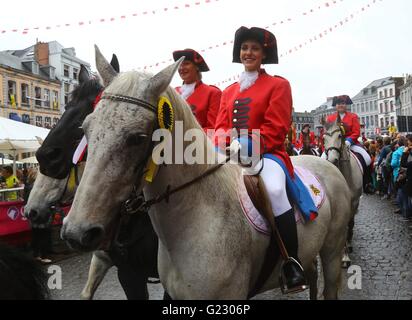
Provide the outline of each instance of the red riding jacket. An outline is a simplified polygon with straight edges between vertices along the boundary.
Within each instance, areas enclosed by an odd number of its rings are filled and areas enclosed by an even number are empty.
[[[193,113],[201,126],[204,130],[213,129],[215,126],[216,117],[219,110],[221,95],[222,93],[220,89],[214,86],[204,84],[203,82],[199,81],[196,85],[194,91],[186,100],[190,106]],[[181,95],[180,87],[177,87],[176,90]]]
[[[351,142],[351,144],[359,144],[358,139],[360,136],[360,123],[359,118],[356,114],[348,112],[346,112],[344,117],[342,121],[345,131],[345,138]],[[338,114],[339,113],[336,113],[331,115],[327,117],[327,122],[335,122],[337,118]]]
[[[223,130],[226,134],[234,128],[238,130],[247,128],[250,134],[253,129],[260,129],[260,134],[263,138],[260,143],[261,149],[261,153],[269,153],[278,156],[286,166],[291,176],[293,177],[293,167],[289,157],[286,152],[284,142],[291,124],[292,112],[292,101],[291,88],[289,82],[284,78],[277,76],[270,76],[262,69],[258,78],[252,86],[240,93],[240,88],[239,83],[235,83],[225,89],[222,94],[220,109],[216,121],[215,130]],[[215,143],[218,143],[219,132],[216,132]],[[231,141],[226,141],[227,145]]]

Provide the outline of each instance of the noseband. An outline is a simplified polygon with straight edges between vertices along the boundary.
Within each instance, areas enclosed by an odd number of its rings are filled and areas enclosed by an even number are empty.
[[[344,144],[342,130],[343,129],[339,128],[330,133],[323,134],[331,137],[334,133],[339,132],[342,134],[341,148],[331,147],[325,150],[326,155],[328,156],[329,152],[329,151],[333,151],[333,150],[338,152],[340,158],[342,156],[343,148]]]

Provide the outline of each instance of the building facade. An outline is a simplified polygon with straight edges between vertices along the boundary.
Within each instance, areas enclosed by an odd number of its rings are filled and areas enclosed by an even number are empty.
[[[379,126],[383,132],[384,131],[389,130],[390,127],[395,127],[397,122],[397,116],[400,112],[400,110],[397,110],[396,103],[399,97],[400,93],[400,88],[404,83],[404,79],[401,77],[391,77],[386,80],[381,82],[381,85],[377,88],[378,92],[378,96],[377,100],[379,111]]]
[[[400,115],[405,116],[412,116],[412,75],[406,75],[405,80],[405,84],[400,87],[400,94],[399,98],[400,108]]]
[[[46,71],[35,61],[25,61],[7,52],[0,52],[0,116],[24,122],[30,124],[50,128],[57,123],[60,117],[59,102],[61,86],[60,82],[55,77],[52,68]]]
[[[363,125],[366,137],[371,138],[381,133],[381,128],[379,124],[379,117],[380,111],[378,107],[378,89],[381,84],[386,82],[391,78],[385,78],[374,81],[360,91],[357,95],[352,98],[353,104],[352,111],[358,115],[360,120],[361,125]]]
[[[57,41],[53,41],[47,43],[39,42],[34,45],[22,50],[6,51],[10,54],[25,62],[33,62],[37,63],[40,69],[50,76],[60,81],[61,85],[58,102],[61,114],[65,109],[60,107],[68,103],[70,93],[78,83],[78,79],[81,63],[90,71],[90,64],[79,58],[76,55],[75,48],[66,48]]]

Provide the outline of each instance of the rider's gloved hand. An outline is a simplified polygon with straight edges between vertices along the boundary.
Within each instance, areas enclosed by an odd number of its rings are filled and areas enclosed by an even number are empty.
[[[239,141],[236,139],[232,141],[229,148],[227,148],[227,154],[231,156],[235,155],[239,153],[241,149],[241,145]]]
[[[345,143],[348,148],[350,148],[352,144],[351,143],[349,140],[345,140]]]

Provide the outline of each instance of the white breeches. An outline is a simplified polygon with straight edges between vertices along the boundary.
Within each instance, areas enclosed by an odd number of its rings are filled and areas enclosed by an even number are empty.
[[[279,164],[274,161],[270,159],[263,158],[264,164],[263,169],[260,174],[264,183],[270,199],[272,210],[276,218],[292,208],[287,196],[286,187],[286,178],[285,174]],[[260,165],[258,164],[258,165],[260,169]]]
[[[364,160],[365,160],[366,166],[369,166],[371,163],[371,158],[367,152],[363,147],[356,145],[352,145],[350,148],[352,151],[357,153],[361,154]]]
[[[350,147],[351,151],[361,154],[364,159],[367,166],[368,166],[371,164],[371,160],[372,161],[370,156],[363,147],[357,145],[353,145]],[[327,158],[326,154],[327,153],[323,152],[321,158],[326,160]]]

